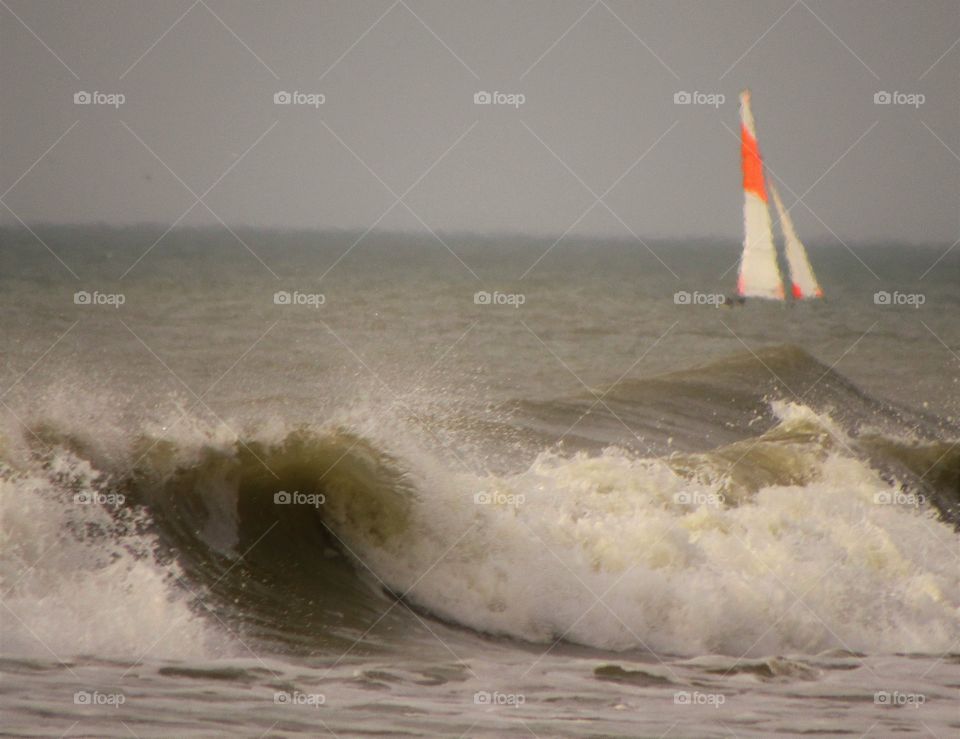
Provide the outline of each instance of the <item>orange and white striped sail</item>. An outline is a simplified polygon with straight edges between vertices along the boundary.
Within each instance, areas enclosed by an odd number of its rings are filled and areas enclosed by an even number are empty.
[[[750,105],[750,93],[746,90],[740,96],[743,183],[744,193],[744,246],[739,269],[738,292],[740,296],[784,300],[784,290],[774,245],[761,155],[757,141],[755,125]]]
[[[770,189],[778,216],[785,244],[785,250],[786,258],[789,268],[792,287],[792,295],[794,299],[820,298],[823,294],[807,255],[806,251],[796,232],[788,211],[785,209],[775,184],[771,180]]]

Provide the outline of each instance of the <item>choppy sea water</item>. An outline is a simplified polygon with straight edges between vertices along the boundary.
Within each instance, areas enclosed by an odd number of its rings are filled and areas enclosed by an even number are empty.
[[[873,245],[810,249],[828,299],[818,303],[715,307],[735,282],[736,243],[559,243],[520,238],[381,236],[260,232],[174,231],[151,250],[162,229],[48,228],[37,232],[56,257],[26,231],[0,232],[2,335],[0,458],[3,731],[8,735],[171,736],[249,735],[686,736],[957,732],[960,677],[960,358],[960,256],[941,246]]]

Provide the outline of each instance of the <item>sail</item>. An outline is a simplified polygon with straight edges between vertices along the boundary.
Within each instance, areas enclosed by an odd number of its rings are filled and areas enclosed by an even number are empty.
[[[738,294],[744,296],[784,300],[784,291],[773,239],[765,186],[762,160],[757,142],[755,126],[750,104],[750,91],[743,91],[740,96],[741,106],[742,161],[744,198],[744,244],[738,279]]]
[[[788,212],[784,207],[776,186],[771,182],[770,189],[778,216],[785,244],[785,252],[792,284],[792,294],[795,299],[818,298],[822,297],[823,293],[814,273],[805,249],[798,237]]]

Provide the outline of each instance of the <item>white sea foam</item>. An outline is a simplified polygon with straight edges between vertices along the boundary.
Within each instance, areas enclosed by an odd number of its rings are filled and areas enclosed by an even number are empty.
[[[87,653],[99,656],[202,657],[216,647],[210,627],[190,610],[189,595],[175,584],[180,572],[175,564],[163,564],[156,558],[154,537],[137,531],[138,516],[122,510],[127,503],[120,493],[103,491],[98,471],[65,450],[56,450],[45,470],[15,473],[7,467],[0,476],[0,580],[4,604],[2,653],[60,660]],[[120,506],[121,515],[111,515],[107,508]]]
[[[836,439],[828,455],[804,457],[815,466],[807,483],[766,485],[734,506],[722,503],[723,485],[693,481],[675,472],[667,460],[643,459],[613,448],[598,456],[541,454],[524,473],[501,478],[447,473],[425,464],[417,484],[421,492],[412,528],[397,540],[375,545],[344,521],[342,532],[359,556],[390,586],[442,617],[484,631],[539,641],[561,638],[602,648],[644,648],[679,654],[718,653],[755,656],[787,652],[812,653],[833,648],[879,653],[910,652],[942,653],[960,637],[960,573],[956,566],[957,534],[925,508],[894,501],[899,489],[844,450],[848,442],[831,420],[797,404],[778,404],[781,428],[816,422]]]

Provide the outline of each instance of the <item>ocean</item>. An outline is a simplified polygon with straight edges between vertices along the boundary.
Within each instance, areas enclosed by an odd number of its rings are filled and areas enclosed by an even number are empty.
[[[960,250],[945,244],[813,244],[809,255],[825,290],[824,301],[729,305],[741,245],[730,240],[629,241],[513,236],[329,233],[153,227],[51,226],[0,229],[0,418],[0,699],[3,736],[589,736],[956,735],[960,722]]]

